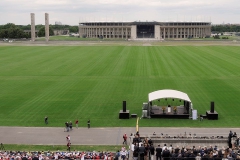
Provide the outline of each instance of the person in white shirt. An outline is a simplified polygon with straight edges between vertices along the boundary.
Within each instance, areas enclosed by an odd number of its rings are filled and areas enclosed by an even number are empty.
[[[66,138],[67,142],[70,143],[70,136],[69,134]]]
[[[168,148],[168,149],[170,152],[171,153],[172,153],[172,149],[173,149],[171,144]]]
[[[54,159],[58,159],[58,155],[59,156],[57,152],[55,152],[54,157]]]
[[[122,160],[125,160],[127,153],[127,151],[126,150],[122,150],[120,153]]]
[[[86,154],[83,152],[81,154],[81,160],[84,160],[84,158]]]
[[[164,149],[167,148],[167,145],[165,143],[162,149],[162,151],[166,150]]]

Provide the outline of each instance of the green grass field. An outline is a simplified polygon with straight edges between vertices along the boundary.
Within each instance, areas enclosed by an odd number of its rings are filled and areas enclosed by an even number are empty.
[[[202,122],[190,120],[164,119],[141,119],[138,126],[167,127],[239,127],[239,117],[240,109],[239,105],[240,85],[240,46],[0,46],[0,126],[45,126],[43,118],[47,115],[49,118],[49,126],[64,126],[64,122],[69,121],[74,121],[77,117],[80,122],[80,126],[86,127],[87,120],[91,118],[91,126],[96,127],[110,127],[129,126],[134,127],[136,124],[136,119],[123,120],[118,119],[119,110],[122,109],[122,101],[127,100],[127,108],[131,113],[135,113],[141,116],[142,103],[148,101],[148,93],[154,91],[162,89],[172,89],[179,90],[188,94],[193,104],[194,109],[197,109],[199,114],[203,114],[210,109],[210,102],[214,101],[216,110],[219,114],[219,120],[215,121],[205,120]]]
[[[67,150],[66,145],[26,145],[8,144],[4,144],[4,149],[10,151],[35,151],[33,152],[40,151],[52,151],[50,152],[59,151],[65,151]],[[118,145],[82,145],[72,145],[71,148],[72,151],[76,150],[77,151],[105,151],[103,152],[108,151],[116,152],[116,151],[121,149],[122,146]]]
[[[98,38],[80,38],[73,36],[66,35],[64,36],[52,36],[48,37],[50,38],[50,41],[126,41],[125,39],[111,38],[100,39]],[[40,37],[35,40],[37,41],[45,41],[45,37]]]

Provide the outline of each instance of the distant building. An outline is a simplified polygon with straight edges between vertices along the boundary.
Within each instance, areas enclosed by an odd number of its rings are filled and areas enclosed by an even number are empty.
[[[69,34],[69,30],[63,30],[65,29],[61,30],[53,30],[55,36],[56,35],[68,35]]]
[[[55,25],[62,25],[62,23],[58,21],[57,22],[56,20]]]
[[[110,38],[133,39],[153,39],[157,40],[166,39],[171,39],[192,38],[199,38],[210,37],[211,33],[211,22],[158,22],[154,21],[150,22],[148,21],[144,22],[136,21],[134,22],[85,22],[79,23],[79,37],[96,38]]]
[[[31,30],[24,30],[23,32],[31,36]],[[35,37],[37,37],[39,30],[35,30]]]

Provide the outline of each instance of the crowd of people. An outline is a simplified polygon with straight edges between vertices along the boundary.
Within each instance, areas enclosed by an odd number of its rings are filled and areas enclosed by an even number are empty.
[[[132,153],[132,159],[137,160],[171,160],[184,160],[182,159],[191,160],[205,160],[230,159],[240,159],[240,154],[239,139],[235,131],[234,134],[231,130],[228,137],[228,147],[219,147],[215,145],[214,144],[214,148],[212,145],[208,146],[180,146],[182,147],[163,144],[165,145],[161,146],[158,144],[154,145],[152,140],[147,138],[142,139],[142,137],[141,139],[138,131],[135,136],[132,139],[131,146],[130,144],[130,149]],[[156,135],[154,131],[153,135]],[[124,155],[122,159],[124,160]]]
[[[129,137],[129,143],[127,141],[128,138],[126,132],[123,136],[123,142],[124,146],[119,150],[115,152],[103,152],[90,151],[84,152],[80,151],[70,150],[71,144],[71,139],[69,134],[66,138],[67,144],[67,151],[47,152],[41,151],[43,152],[35,151],[37,152],[14,151],[0,151],[0,160],[36,160],[59,159],[79,159],[83,160],[90,159],[118,160],[127,160],[131,159],[136,160],[224,160],[226,159],[231,160],[240,159],[240,150],[239,139],[236,132],[229,131],[228,140],[228,147],[216,146],[217,145],[201,146],[176,146],[169,144],[159,145],[161,144],[154,144],[151,138],[147,138],[140,137],[139,131],[135,135],[131,134]],[[152,135],[156,135],[155,131]],[[130,144],[129,147],[127,144]]]
[[[16,151],[3,151],[1,152],[0,153],[0,160],[39,160],[58,159],[67,159],[72,160],[77,159],[81,160],[94,159],[98,160],[102,159],[109,160],[113,160],[115,154],[114,154],[111,152],[103,152],[97,151],[99,152],[94,151],[90,152],[90,151],[85,152],[75,151],[68,152],[64,151],[50,152],[51,151],[46,152],[42,151],[40,152],[38,151],[34,152]]]

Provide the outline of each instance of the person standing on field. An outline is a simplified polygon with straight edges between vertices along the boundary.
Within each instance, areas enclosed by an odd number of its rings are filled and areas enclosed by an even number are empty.
[[[72,122],[70,120],[69,125],[70,130],[72,130]]]
[[[69,141],[67,144],[68,149],[67,147],[67,149],[70,153],[71,144]]]
[[[90,126],[90,118],[87,122],[88,128],[89,130]]]
[[[78,122],[79,124],[78,118],[75,122],[76,128],[78,128]]]
[[[125,143],[127,146],[127,137],[126,132],[123,136],[123,145]]]
[[[48,118],[49,117],[45,116],[45,124],[48,124]]]
[[[69,134],[66,138],[67,142],[70,143],[70,136]]]

